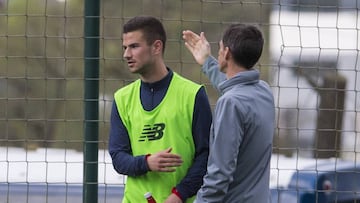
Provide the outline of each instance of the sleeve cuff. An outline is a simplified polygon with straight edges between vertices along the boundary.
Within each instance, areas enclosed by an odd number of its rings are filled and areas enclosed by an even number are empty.
[[[210,64],[213,60],[217,60],[211,55],[209,55],[202,66],[201,70],[202,70],[203,73],[206,73],[208,66],[209,68],[209,62]]]
[[[146,154],[145,157],[145,163],[148,170],[148,171],[152,171],[151,170],[148,164],[147,160],[148,158],[151,154]]]
[[[182,200],[183,200],[180,194],[177,190],[176,187],[173,187],[171,192],[181,199]]]

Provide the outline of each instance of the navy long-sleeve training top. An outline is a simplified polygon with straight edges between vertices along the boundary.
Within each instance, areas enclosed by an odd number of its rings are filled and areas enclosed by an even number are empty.
[[[201,87],[196,95],[195,102],[192,126],[192,130],[196,153],[195,154],[195,159],[186,176],[176,187],[182,198],[184,200],[196,194],[203,182],[203,176],[205,175],[209,150],[209,133],[212,120],[212,115],[210,106],[206,92],[204,87]],[[113,103],[111,115],[111,125],[109,137],[109,152],[112,158],[114,167],[118,173],[131,176],[143,175],[149,171],[145,158],[145,155],[133,157],[128,133],[119,115],[115,101]],[[161,80],[154,83],[149,83],[141,82],[140,94],[142,105],[145,110],[150,111],[156,107],[163,99],[166,93],[174,73],[168,68],[169,72],[166,77]]]

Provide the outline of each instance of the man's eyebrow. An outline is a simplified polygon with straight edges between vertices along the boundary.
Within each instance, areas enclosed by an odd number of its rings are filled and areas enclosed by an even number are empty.
[[[138,46],[140,44],[136,42],[134,43],[132,43],[127,45],[123,45],[123,48],[130,47]]]

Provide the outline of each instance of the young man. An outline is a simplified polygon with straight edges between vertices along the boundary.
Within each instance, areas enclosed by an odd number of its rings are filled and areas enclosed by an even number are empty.
[[[204,177],[204,182],[197,194],[196,203],[211,202],[234,203],[234,202],[249,203],[259,202],[265,203],[270,201],[269,183],[270,169],[270,162],[274,129],[275,110],[273,96],[269,85],[259,79],[259,72],[252,68],[261,56],[263,45],[262,33],[254,26],[241,24],[230,25],[225,32],[222,39],[219,43],[218,58],[217,62],[211,55],[210,46],[202,32],[200,36],[189,30],[183,32],[184,43],[199,64],[203,65],[202,71],[207,75],[214,86],[220,91],[221,95],[216,104],[210,136],[210,150],[207,169],[207,173]]]
[[[151,192],[156,201],[169,203],[192,202],[203,181],[203,177],[206,172],[206,167],[208,155],[209,133],[211,124],[212,115],[209,103],[204,87],[188,80],[180,76],[165,65],[163,57],[166,40],[166,35],[162,24],[158,19],[148,16],[140,16],[130,19],[123,27],[123,56],[127,62],[130,72],[139,75],[139,79],[115,92],[114,101],[111,117],[111,125],[109,141],[109,152],[112,158],[114,168],[118,173],[127,175],[123,203],[131,202],[136,203],[146,202],[144,193]]]

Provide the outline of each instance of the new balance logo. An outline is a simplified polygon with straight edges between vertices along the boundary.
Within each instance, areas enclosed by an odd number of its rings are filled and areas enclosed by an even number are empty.
[[[165,127],[165,124],[163,123],[157,123],[152,126],[150,125],[144,125],[143,131],[141,136],[140,136],[138,141],[141,142],[148,140],[149,141],[158,140],[162,138],[163,136],[163,131]]]

